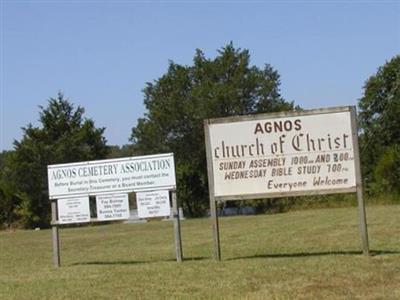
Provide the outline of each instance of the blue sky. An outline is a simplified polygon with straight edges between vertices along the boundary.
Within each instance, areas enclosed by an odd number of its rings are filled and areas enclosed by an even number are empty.
[[[207,57],[214,57],[217,50],[232,41],[236,47],[249,49],[252,64],[262,67],[266,63],[271,64],[281,75],[281,92],[284,98],[306,108],[314,108],[343,105],[355,105],[361,96],[364,82],[375,73],[378,67],[400,52],[400,1],[139,1],[13,1],[1,0],[1,91],[0,150],[11,149],[13,140],[22,138],[21,128],[29,123],[38,125],[39,105],[46,106],[48,97],[55,97],[60,89],[75,104],[86,108],[86,117],[94,118],[96,126],[107,128],[105,134],[109,144],[127,144],[132,128],[145,111],[142,90],[146,83],[157,79],[166,71],[169,59],[181,64],[191,64],[195,49],[201,48]]]

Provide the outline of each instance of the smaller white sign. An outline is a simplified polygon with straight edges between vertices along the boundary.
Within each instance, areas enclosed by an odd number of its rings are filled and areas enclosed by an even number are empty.
[[[96,198],[97,215],[97,219],[103,221],[116,220],[129,219],[130,215],[129,205],[128,194],[112,194],[98,195]]]
[[[90,222],[89,197],[78,197],[72,198],[59,199],[57,204],[58,208],[58,222],[61,224],[79,223]]]
[[[137,193],[136,196],[137,206],[139,219],[140,218],[161,217],[170,215],[169,192],[168,190],[158,190],[160,191],[145,192]]]

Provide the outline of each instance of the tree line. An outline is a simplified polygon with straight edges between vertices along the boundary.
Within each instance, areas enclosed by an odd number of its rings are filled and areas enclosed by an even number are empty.
[[[39,126],[28,125],[22,129],[23,133],[21,140],[15,141],[13,150],[0,152],[0,225],[7,227],[12,225],[29,228],[50,226],[50,207],[47,184],[47,165],[51,164],[170,152],[175,154],[178,195],[186,214],[190,216],[203,216],[208,207],[208,190],[203,125],[203,119],[249,114],[301,110],[295,103],[284,99],[280,92],[280,77],[277,70],[267,63],[261,68],[250,64],[250,55],[248,50],[236,48],[230,43],[219,50],[215,58],[206,58],[202,50],[196,50],[192,65],[180,65],[170,61],[166,73],[143,88],[144,104],[147,111],[132,129],[129,143],[121,147],[108,145],[104,135],[105,128],[97,128],[93,120],[84,116],[85,110],[80,106],[76,107],[61,93],[49,99],[46,107],[39,107]],[[365,82],[363,97],[358,100],[359,114],[359,132],[363,173],[367,193],[373,196],[381,193],[400,196],[400,57],[398,54],[381,67]],[[262,202],[264,209],[273,206],[271,199]]]

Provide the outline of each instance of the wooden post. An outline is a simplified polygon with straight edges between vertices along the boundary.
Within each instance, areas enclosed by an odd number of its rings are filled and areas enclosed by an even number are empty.
[[[219,226],[218,217],[217,204],[215,200],[214,191],[214,175],[213,173],[211,147],[210,141],[209,120],[205,120],[204,123],[205,138],[206,152],[207,161],[208,183],[209,188],[210,210],[210,214],[212,225],[213,236],[214,254],[214,259],[220,261],[221,259],[220,241],[219,234]]]
[[[59,230],[58,225],[53,224],[52,227],[52,235],[53,255],[53,263],[56,268],[60,267],[60,247]],[[53,199],[52,201],[51,199],[51,207],[52,223],[56,223],[57,221],[57,200]]]
[[[212,222],[213,237],[214,251],[214,259],[220,261],[221,259],[220,239],[219,234],[219,227],[218,212],[218,208],[217,203],[214,198],[215,197],[211,196],[211,190],[210,192],[210,211]]]
[[[172,196],[172,200],[173,218],[174,233],[175,241],[176,258],[177,262],[182,262],[183,258],[182,245],[181,235],[180,222],[179,209],[177,199],[176,192],[175,190],[171,192]]]
[[[358,129],[356,121],[356,108],[352,106],[351,111],[351,118],[353,137],[354,157],[356,176],[356,185],[358,205],[359,215],[359,224],[362,243],[363,253],[365,255],[370,255],[369,250],[369,246],[367,226],[365,206],[363,196],[363,184],[362,179],[359,153],[358,134]]]

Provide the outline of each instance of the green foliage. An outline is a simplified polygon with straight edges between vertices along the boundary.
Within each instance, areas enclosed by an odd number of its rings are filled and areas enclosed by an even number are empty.
[[[139,119],[137,126],[132,129],[131,140],[134,144],[134,152],[144,154],[171,152],[175,153],[178,195],[187,213],[192,216],[202,214],[208,206],[206,164],[204,140],[203,120],[209,118],[243,115],[255,113],[272,112],[295,109],[293,103],[286,102],[279,93],[279,73],[266,63],[263,69],[250,65],[250,56],[247,50],[235,49],[232,43],[218,51],[217,57],[213,59],[207,59],[200,50],[196,51],[192,66],[182,66],[171,61],[167,71],[162,77],[147,85],[144,90],[144,103],[148,111],[143,118]]]
[[[364,177],[367,181],[369,190],[373,192],[392,191],[400,186],[400,178],[396,172],[399,163],[395,161],[400,143],[400,55],[397,55],[378,69],[377,73],[369,78],[364,87],[364,95],[359,102],[360,111],[359,116],[359,122],[361,130],[361,149]]]
[[[0,152],[0,175],[1,173],[4,169],[6,164],[7,158],[11,155],[12,151],[4,151]]]
[[[106,157],[108,150],[104,136],[104,128],[96,128],[92,119],[83,119],[84,108],[80,107],[75,108],[60,92],[56,98],[50,98],[46,108],[40,106],[40,122],[43,127],[35,127],[29,123],[23,130],[23,140],[14,142],[15,152],[12,159],[13,171],[12,176],[18,187],[19,191],[28,195],[21,204],[20,209],[23,219],[25,227],[48,226],[50,219],[50,205],[48,197],[47,176],[47,165],[51,164],[73,162],[97,159]]]
[[[18,220],[20,215],[19,212],[20,205],[28,198],[26,194],[19,191],[15,182],[12,177],[13,172],[12,165],[12,159],[15,152],[9,151],[5,151],[1,153],[0,157],[0,227],[3,226],[9,228]]]
[[[400,195],[400,144],[396,144],[386,148],[382,153],[378,161],[373,176],[374,174],[374,186],[373,190],[379,193],[387,193]]]
[[[121,146],[115,145],[111,145],[113,146],[108,146],[109,150],[108,156],[106,157],[111,159],[114,158],[118,158],[134,156],[134,153],[132,145],[124,145],[120,147]]]

